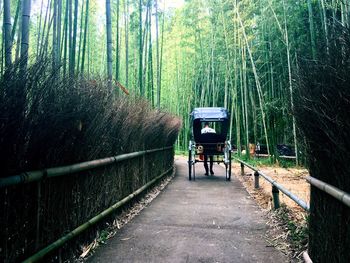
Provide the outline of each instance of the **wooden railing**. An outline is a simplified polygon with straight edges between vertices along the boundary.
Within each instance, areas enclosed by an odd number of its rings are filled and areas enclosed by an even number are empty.
[[[141,171],[147,162],[149,174],[148,176],[133,183],[127,190],[120,198],[116,197],[113,202],[108,204],[106,209],[102,205],[100,209],[85,218],[77,224],[73,224],[62,232],[63,236],[58,239],[54,236],[49,240],[38,245],[36,250],[29,249],[25,254],[28,257],[31,253],[32,255],[23,262],[35,262],[43,259],[49,253],[61,247],[67,242],[108,216],[112,214],[119,208],[139,195],[155,183],[173,170],[173,165],[169,158],[173,157],[173,146],[160,148],[129,153],[111,157],[90,161],[64,166],[26,172],[11,176],[0,178],[0,189],[7,193],[24,189],[35,189],[37,184],[38,191],[31,192],[30,190],[28,192],[33,198],[29,201],[37,202],[37,219],[34,223],[36,224],[36,239],[30,242],[38,242],[43,234],[39,233],[41,225],[41,220],[43,220],[42,202],[46,202],[42,195],[43,189],[41,188],[50,182],[54,183],[63,182],[64,184],[69,180],[77,180],[86,179],[90,180],[89,177],[101,174],[101,169],[111,169],[111,167],[119,168],[114,164],[135,159],[135,164],[140,166]],[[159,168],[153,167],[156,163],[153,158],[162,158],[159,162]],[[170,155],[167,157],[161,157],[162,153]],[[124,177],[128,180],[130,175],[126,173]],[[110,184],[110,189],[116,187],[115,184]],[[62,176],[62,180],[55,180],[55,178]],[[152,155],[148,157],[149,161],[146,160],[146,155]],[[24,200],[13,200],[18,203]],[[12,206],[8,202],[6,206]],[[128,164],[123,163],[120,167]],[[114,175],[109,175],[110,179]],[[132,188],[137,185],[138,188]],[[101,199],[105,203],[105,199]],[[35,182],[32,186],[32,182]],[[164,160],[169,159],[169,161]],[[99,189],[94,190],[99,191]]]
[[[291,199],[306,211],[309,211],[309,205],[304,201],[294,194],[292,193],[283,186],[261,171],[249,164],[237,158],[233,158],[241,164],[241,174],[244,175],[244,168],[245,166],[249,168],[254,171],[254,186],[257,190],[260,186],[259,185],[259,179],[260,175],[262,177],[272,185],[272,192],[274,207],[276,209],[280,207],[279,194],[280,191],[290,198]]]

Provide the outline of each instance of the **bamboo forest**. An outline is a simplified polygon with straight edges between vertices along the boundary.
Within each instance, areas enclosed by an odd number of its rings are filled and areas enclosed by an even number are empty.
[[[161,197],[177,183],[178,173],[185,178],[181,190],[193,187],[207,179],[214,186],[222,168],[226,176],[225,187],[229,187],[231,179],[241,183],[263,208],[272,207],[286,227],[273,235],[282,237],[284,232],[288,245],[275,245],[275,237],[264,249],[276,248],[275,252],[264,251],[262,258],[231,260],[234,255],[227,251],[201,257],[184,250],[190,262],[350,262],[350,176],[350,118],[350,2],[345,0],[58,0],[2,0],[0,4],[0,45],[0,164],[3,169],[0,179],[1,225],[0,262],[66,262],[88,260],[97,243],[118,234],[120,222],[130,222],[119,217],[125,204],[170,173],[175,177]],[[214,142],[222,158],[215,158],[213,171],[213,156],[203,149],[203,142],[198,139],[213,124],[218,133],[224,132],[222,139]],[[121,253],[118,262],[178,262],[178,253],[165,259],[154,255],[139,260],[136,252],[132,256]],[[218,118],[220,122],[227,121],[223,128],[209,122],[201,115],[198,128],[196,124],[196,113],[220,109],[225,114]],[[281,203],[286,196],[298,203],[291,208],[284,203],[280,209],[278,192],[282,192]],[[85,223],[93,227],[78,239],[74,231],[85,228]],[[174,199],[169,207],[189,202],[191,194],[188,200]],[[282,225],[271,219],[273,229],[280,229]],[[113,262],[102,256],[95,262]],[[119,237],[123,244],[130,242],[128,237]],[[256,194],[257,188],[264,188],[266,193],[262,194]],[[283,169],[284,177],[278,175],[278,169]],[[215,227],[218,221],[208,217]],[[102,230],[107,225],[115,230]],[[293,180],[301,183],[293,188]],[[256,238],[245,236],[244,241]],[[265,177],[267,186],[261,184]]]
[[[147,98],[153,106],[160,107],[182,116],[184,127],[178,141],[179,147],[186,148],[188,143],[188,116],[194,106],[221,106],[230,109],[233,126],[230,135],[240,149],[252,142],[263,141],[271,152],[277,143],[288,143],[298,148],[298,136],[292,111],[293,105],[293,87],[298,66],[304,59],[315,60],[328,52],[335,23],[350,25],[349,5],[340,0],[298,1],[244,1],[174,1],[169,4],[165,1],[105,1],[40,1],[31,1],[17,1],[4,1],[2,14],[4,21],[2,44],[1,69],[24,56],[28,56],[29,63],[51,55],[54,63],[59,65],[63,74],[84,74],[91,78],[99,76],[113,80],[113,89],[122,92],[116,82],[124,87],[131,96],[141,96]],[[28,22],[20,20],[26,15]],[[21,36],[29,38],[22,42]]]

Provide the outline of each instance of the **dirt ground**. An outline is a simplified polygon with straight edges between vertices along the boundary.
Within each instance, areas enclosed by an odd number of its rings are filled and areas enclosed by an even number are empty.
[[[310,200],[310,187],[305,178],[309,174],[307,170],[302,168],[283,168],[276,166],[259,166],[257,168],[275,180],[308,204]],[[254,189],[254,171],[246,167],[245,168],[243,177],[241,174],[240,164],[237,162],[233,162],[233,170],[234,176],[240,180],[251,194],[263,208],[272,208],[272,188],[271,184],[261,177],[259,181],[260,185],[260,189]],[[304,210],[298,206],[295,202],[281,192],[280,193],[280,202],[285,204],[293,213],[297,220],[301,220],[304,219],[306,214]]]

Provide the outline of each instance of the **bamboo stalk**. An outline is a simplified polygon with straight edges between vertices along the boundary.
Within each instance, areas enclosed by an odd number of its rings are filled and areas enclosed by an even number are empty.
[[[107,56],[107,68],[108,82],[108,86],[110,90],[112,87],[111,83],[112,77],[112,62],[113,64],[112,55],[112,33],[111,14],[111,5],[110,0],[106,0],[106,40],[107,46],[106,44]]]
[[[22,19],[21,48],[21,70],[25,70],[27,66],[28,59],[29,39],[29,24],[30,16],[31,4],[31,0],[25,0],[23,1],[22,14]]]
[[[11,30],[11,19],[10,4],[10,0],[5,0],[4,3],[4,10],[3,21],[4,35],[5,51],[5,66],[8,67],[12,64],[12,49]]]

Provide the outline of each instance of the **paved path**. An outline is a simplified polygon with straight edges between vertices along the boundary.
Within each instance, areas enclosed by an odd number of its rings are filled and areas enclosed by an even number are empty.
[[[224,169],[220,166],[214,165],[215,176],[205,177],[203,168],[201,164],[196,164],[196,181],[187,181],[187,164],[185,160],[176,160],[176,176],[163,192],[146,208],[128,224],[120,230],[116,236],[98,250],[88,262],[263,262],[289,262],[284,256],[274,248],[269,246],[264,237],[267,228],[265,223],[266,219],[261,211],[242,186],[233,176],[231,182],[225,182]]]

